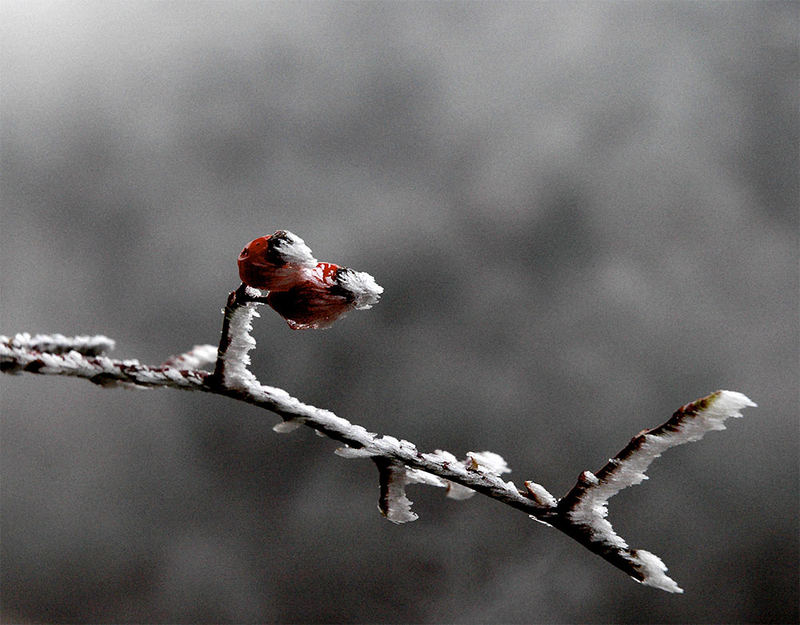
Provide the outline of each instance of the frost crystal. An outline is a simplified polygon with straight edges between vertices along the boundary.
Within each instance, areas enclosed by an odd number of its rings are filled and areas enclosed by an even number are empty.
[[[634,580],[648,586],[651,586],[672,593],[683,593],[683,589],[678,586],[676,582],[666,575],[667,567],[659,557],[652,553],[644,550],[634,550],[633,555],[632,562],[643,575],[642,581],[633,576]]]
[[[102,355],[115,344],[105,336],[83,337],[19,334],[12,338],[0,335],[0,371],[11,374],[24,372],[82,377],[102,386],[123,385],[140,388],[159,386],[220,393],[271,410],[284,419],[272,429],[284,433],[304,425],[345,445],[335,451],[344,458],[370,458],[379,469],[380,485],[379,509],[393,523],[404,523],[418,519],[406,494],[406,485],[416,483],[445,488],[450,499],[466,499],[477,491],[533,514],[531,518],[559,529],[633,577],[636,581],[671,593],[684,592],[666,574],[667,568],[657,556],[645,550],[630,549],[606,519],[608,501],[619,491],[647,479],[645,473],[651,463],[670,447],[701,439],[706,432],[725,429],[724,420],[741,416],[741,409],[756,404],[739,392],[719,391],[682,407],[664,425],[642,432],[595,474],[584,470],[575,486],[559,501],[542,486],[529,480],[523,483],[529,494],[521,493],[511,481],[503,482],[500,475],[511,471],[503,458],[492,452],[469,452],[463,461],[443,449],[421,454],[411,442],[386,435],[381,437],[326,410],[307,405],[278,388],[260,385],[248,368],[255,341],[250,334],[257,305],[264,302],[259,290],[243,285],[228,297],[219,356],[213,346],[201,345],[154,368],[132,360],[115,360]],[[369,308],[383,291],[369,274],[345,270],[343,287],[354,294],[355,307]],[[286,232],[281,255],[299,262],[315,262],[300,238]],[[199,369],[216,361],[218,365],[213,374]]]
[[[540,484],[530,481],[525,481],[524,485],[536,503],[541,506],[551,508],[557,506],[557,501],[555,497]]]
[[[164,362],[164,366],[173,367],[179,369],[199,369],[212,368],[217,358],[217,347],[206,344],[204,345],[195,345],[191,351],[169,358]]]
[[[706,432],[725,429],[724,421],[731,417],[741,417],[741,408],[757,405],[740,392],[718,391],[709,396],[682,407],[664,424],[651,430],[646,430],[632,439],[630,443],[595,475],[588,471],[582,473],[576,485],[562,500],[568,518],[574,523],[590,529],[592,540],[624,552],[629,548],[626,541],[615,532],[611,524],[606,520],[608,500],[624,488],[640,483],[647,478],[645,472],[653,461],[669,448],[686,443],[699,440]],[[643,576],[642,583],[673,592],[682,592],[675,582],[665,575],[666,568],[658,557],[646,551],[634,550],[625,556]]]
[[[407,483],[416,483],[439,487],[447,487],[450,482],[444,479],[430,473],[417,469],[412,469],[406,468],[406,477]]]
[[[581,494],[569,512],[570,518],[574,521],[591,527],[596,540],[608,543],[621,548],[627,547],[625,541],[615,533],[610,523],[606,521],[608,500],[624,488],[638,484],[647,478],[645,472],[653,461],[669,448],[686,443],[699,440],[706,432],[725,429],[724,422],[728,417],[741,417],[741,408],[756,405],[748,398],[739,392],[719,391],[708,397],[683,407],[665,424],[634,437],[629,445],[607,463],[596,476],[587,471],[582,474]]]
[[[285,262],[301,265],[312,268],[318,263],[310,248],[306,245],[303,239],[296,235],[288,231],[284,231],[283,236],[275,239],[274,248]]]
[[[382,459],[375,461],[379,468],[381,492],[378,505],[381,512],[389,521],[399,524],[414,521],[419,516],[411,510],[412,503],[406,495],[405,488],[407,483],[406,468],[401,465]]]
[[[460,484],[448,480],[448,484],[446,497],[455,500],[465,500],[470,498],[476,494],[474,490]]]
[[[55,354],[62,354],[73,350],[87,356],[97,356],[114,349],[115,343],[112,339],[102,335],[68,337],[61,334],[46,335],[38,334],[33,336],[28,333],[18,333],[12,338],[5,336],[0,336],[0,342],[7,344],[11,347],[28,349]]]
[[[368,309],[378,302],[380,296],[384,289],[376,282],[373,276],[365,272],[360,272],[347,268],[343,268],[338,275],[338,282],[343,288],[353,295],[354,299],[354,307],[357,309]]]
[[[345,458],[362,458],[375,456],[379,453],[375,450],[364,448],[356,448],[348,446],[344,446],[336,449],[334,453],[339,456]]]
[[[229,323],[229,336],[230,342],[224,357],[225,363],[224,374],[226,383],[231,389],[248,390],[261,387],[255,376],[250,372],[248,367],[250,363],[249,351],[255,347],[256,341],[250,334],[252,327],[252,318],[260,316],[253,303],[235,308],[231,313]],[[246,292],[249,297],[257,297],[262,294],[259,290],[247,287]]]
[[[304,421],[300,419],[291,419],[282,421],[272,427],[274,432],[283,434],[292,432],[301,427],[304,423]]]
[[[480,470],[497,475],[500,475],[511,471],[503,457],[491,451],[486,451],[482,452],[467,452],[467,456],[471,468]]]
[[[444,464],[455,465],[460,464],[455,455],[447,451],[437,449],[431,453],[424,453],[423,457],[431,462],[438,464]]]

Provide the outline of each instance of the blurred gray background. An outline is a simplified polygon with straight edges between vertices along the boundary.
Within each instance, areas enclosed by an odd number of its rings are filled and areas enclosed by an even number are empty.
[[[798,618],[798,3],[519,3],[3,2],[0,38],[2,94],[2,332],[103,333],[118,340],[116,355],[155,364],[198,343],[217,342],[225,297],[238,283],[235,259],[245,242],[283,227],[303,236],[318,258],[371,272],[386,291],[373,311],[352,313],[327,332],[293,332],[269,309],[257,323],[253,370],[261,380],[377,431],[409,439],[425,450],[493,450],[509,460],[516,483],[533,478],[561,496],[584,469],[596,470],[641,429],[662,423],[680,405],[722,387],[744,392],[760,404],[723,432],[669,452],[650,469],[650,481],[611,500],[610,519],[631,544],[660,554],[686,595],[670,595],[639,585],[568,538],[484,497],[457,503],[421,486],[409,492],[421,519],[404,527],[390,524],[376,512],[377,473],[372,463],[334,457],[335,444],[304,430],[282,437],[271,431],[275,415],[225,399],[175,391],[104,390],[82,381],[31,376],[2,377],[2,611],[5,622],[418,622],[422,623],[653,622],[796,622]]]

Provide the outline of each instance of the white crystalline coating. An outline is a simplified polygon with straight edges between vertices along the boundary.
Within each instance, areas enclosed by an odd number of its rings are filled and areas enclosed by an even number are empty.
[[[678,586],[676,582],[666,575],[667,567],[659,557],[652,553],[644,550],[634,550],[631,560],[637,566],[645,578],[641,580],[634,578],[634,580],[648,586],[654,587],[672,593],[683,593],[684,591]]]
[[[75,350],[59,353],[40,352],[30,347],[12,347],[7,343],[0,340],[0,355],[4,362],[13,362],[17,370],[35,364],[37,373],[82,377],[102,386],[108,387],[119,386],[126,388],[146,388],[152,386],[167,386],[183,388],[196,388],[202,386],[202,376],[184,375],[178,370],[170,367],[153,368],[142,365],[136,359],[114,360],[104,356],[90,356]],[[63,349],[59,345],[56,350]]]
[[[530,481],[525,481],[524,485],[539,504],[548,507],[554,507],[558,504],[556,498],[540,484]]]
[[[267,399],[278,402],[283,402],[288,403],[295,402],[299,403],[299,400],[293,397],[286,391],[280,388],[263,385],[259,387],[260,391]]]
[[[595,485],[599,484],[599,480],[596,475],[595,475],[590,471],[587,470],[582,473],[582,477],[585,482],[590,484]]]
[[[628,546],[624,539],[615,532],[610,522],[606,518],[608,513],[607,500],[622,488],[616,490],[610,494],[602,486],[596,476],[588,471],[583,471],[584,480],[593,486],[585,491],[578,505],[567,513],[570,519],[577,524],[587,526],[591,528],[594,539],[611,545],[620,549],[627,549]]]
[[[431,453],[424,453],[423,457],[428,460],[437,464],[460,464],[455,455],[447,451],[438,449]]]
[[[421,470],[410,468],[406,468],[406,483],[417,483],[447,489],[445,497],[456,500],[465,500],[470,498],[477,493],[470,488]]]
[[[370,457],[379,455],[379,452],[375,450],[367,448],[356,448],[347,446],[337,448],[334,452],[338,456],[349,459]]]
[[[225,361],[224,374],[226,385],[230,388],[240,390],[258,389],[260,385],[255,377],[249,370],[250,359],[249,352],[256,346],[256,341],[250,334],[252,327],[252,318],[260,316],[252,303],[237,308],[232,312],[229,322],[229,338],[230,342],[224,357]],[[247,294],[256,297],[261,295],[260,291],[247,287]]]
[[[375,434],[367,432],[362,426],[355,426],[346,421],[346,430],[351,439],[364,440],[364,448],[358,451],[360,455],[379,456],[393,456],[402,455],[405,453],[415,453],[416,449],[413,445],[407,441],[401,440],[389,435],[384,435],[378,438]]]
[[[674,444],[699,440],[708,431],[725,429],[724,421],[729,417],[738,418],[742,417],[741,409],[748,407],[757,407],[756,403],[740,392],[722,390],[717,397],[711,400],[709,405],[698,413],[695,417],[684,422],[680,432],[686,439]]]
[[[449,481],[446,497],[455,500],[465,500],[470,498],[476,494],[476,491],[460,484]]]
[[[416,483],[438,487],[447,487],[450,483],[449,481],[427,472],[417,469],[412,469],[406,468],[406,479],[407,483]]]
[[[174,382],[178,382],[178,383],[184,379],[179,370],[172,368],[167,368],[163,370],[163,375],[168,379]]]
[[[378,302],[384,289],[376,282],[373,276],[365,272],[360,272],[347,268],[339,272],[337,280],[340,286],[352,294],[354,298],[354,307],[357,309],[368,309]]]
[[[419,516],[411,510],[412,502],[407,496],[404,489],[394,488],[389,491],[389,497],[387,500],[387,507],[384,513],[386,518],[393,523],[400,524],[415,521]]]
[[[282,421],[273,426],[272,430],[277,433],[285,434],[290,433],[296,430],[304,425],[304,421],[300,419],[289,419],[291,420]]]
[[[408,499],[404,492],[398,495],[391,503],[386,518],[392,522],[398,524],[412,522],[418,519],[418,515],[411,510],[412,501]]]
[[[275,240],[273,249],[278,252],[285,262],[312,267],[316,266],[318,261],[313,255],[311,249],[307,246],[302,238],[288,231],[284,231],[284,236]]]
[[[38,334],[33,336],[29,333],[18,333],[12,338],[5,336],[0,336],[0,342],[8,344],[13,347],[30,349],[43,352],[62,353],[73,350],[86,355],[98,355],[114,349],[115,341],[103,335],[67,337],[61,334],[54,334],[50,335]]]
[[[503,457],[491,451],[484,451],[482,452],[467,452],[467,456],[473,467],[496,475],[500,475],[511,471]]]
[[[405,490],[407,479],[405,467],[398,465],[390,465],[380,470],[381,482],[381,496],[379,502],[379,508],[384,516],[391,522],[399,524],[410,522],[417,519],[418,515],[411,510],[412,501],[408,499]]]
[[[350,435],[354,440],[358,440],[364,442],[374,439],[377,436],[376,433],[370,432],[364,427],[360,425],[352,424],[351,423],[349,431]]]
[[[708,398],[706,406],[695,413],[686,413],[674,423],[670,420],[669,427],[662,426],[634,439],[630,445],[616,458],[610,460],[602,480],[586,470],[583,474],[585,489],[574,506],[567,514],[572,521],[590,527],[595,539],[622,549],[627,548],[627,543],[615,533],[611,525],[606,519],[608,513],[607,504],[609,499],[623,489],[640,483],[647,478],[645,472],[653,461],[669,448],[686,443],[699,440],[706,432],[724,429],[724,421],[730,417],[741,417],[741,408],[757,405],[740,392],[720,391]]]
[[[325,425],[326,428],[345,434],[352,434],[355,430],[353,424],[348,420],[338,416],[328,410],[320,409],[314,409],[315,420],[319,423]]]
[[[174,367],[178,369],[201,369],[212,368],[216,361],[217,357],[217,347],[206,344],[204,345],[195,345],[190,351],[170,358],[163,363],[166,366]]]
[[[503,483],[499,475],[510,470],[501,456],[490,452],[469,452],[463,462],[447,451],[419,454],[412,443],[389,436],[380,437],[328,411],[304,404],[280,389],[260,385],[249,371],[249,352],[256,344],[250,333],[253,316],[258,316],[253,304],[235,308],[228,320],[230,341],[225,358],[225,381],[228,388],[242,389],[250,403],[264,402],[264,406],[289,420],[275,426],[276,431],[286,431],[305,423],[318,433],[352,443],[335,452],[343,457],[374,457],[381,473],[380,510],[394,523],[403,523],[417,519],[405,491],[407,484],[418,483],[447,488],[447,497],[463,500],[475,494],[473,489],[419,469],[409,469],[403,462],[417,463],[429,469],[441,472],[482,490],[503,488],[522,497],[512,481]],[[562,511],[570,521],[592,533],[589,541],[581,531],[578,540],[630,573],[637,582],[669,592],[684,592],[666,574],[667,568],[657,556],[645,550],[629,550],[625,541],[616,534],[606,519],[608,500],[621,490],[647,479],[645,472],[653,461],[671,447],[698,440],[707,432],[725,429],[725,419],[741,416],[742,408],[757,405],[740,392],[719,391],[680,409],[666,424],[636,436],[623,450],[595,475],[587,471],[582,474],[576,487],[559,502],[544,488],[533,482],[524,483],[535,501],[560,508],[541,515],[548,520],[558,519],[557,527],[564,531]],[[102,351],[113,347],[113,341],[102,336],[69,338],[61,335],[40,335],[18,334],[12,339],[0,335],[0,355],[4,372],[15,373],[22,371],[84,377],[100,385],[166,386],[208,391],[207,373],[196,372],[195,367],[180,369],[175,366],[147,367],[134,360],[113,360],[102,355]],[[209,359],[214,346],[198,346],[171,362]],[[597,541],[610,549],[595,549]],[[260,295],[259,291],[248,288],[248,294]],[[539,522],[547,523],[540,518],[530,516]]]
[[[408,451],[412,452],[416,452],[416,445],[411,442],[404,439],[401,439],[399,442],[400,447]]]

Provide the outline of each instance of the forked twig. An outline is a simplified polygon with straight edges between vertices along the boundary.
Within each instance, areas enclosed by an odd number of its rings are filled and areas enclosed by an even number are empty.
[[[283,390],[260,384],[249,368],[249,353],[256,345],[250,333],[257,306],[265,302],[259,290],[242,285],[228,297],[219,347],[201,345],[156,367],[143,365],[135,360],[114,360],[104,355],[115,343],[105,337],[75,337],[17,334],[14,338],[0,336],[0,370],[6,373],[32,373],[81,377],[103,386],[168,387],[212,393],[237,399],[272,411],[284,420],[273,428],[284,433],[303,425],[345,445],[335,452],[346,458],[372,458],[379,470],[380,488],[379,509],[391,522],[402,523],[417,519],[405,491],[408,484],[419,483],[446,488],[448,497],[463,499],[477,492],[507,504],[568,535],[642,583],[670,592],[683,592],[666,573],[666,567],[658,557],[648,551],[630,548],[606,520],[608,500],[622,489],[640,483],[653,460],[670,447],[698,440],[708,431],[725,429],[724,422],[728,417],[740,417],[742,408],[756,405],[740,392],[718,391],[680,408],[664,425],[637,434],[626,447],[595,474],[584,470],[575,486],[562,499],[556,499],[542,485],[525,480],[523,490],[500,476],[510,470],[500,456],[491,452],[469,452],[463,461],[446,451],[420,452],[413,443],[385,435],[379,436],[324,409],[305,404]]]

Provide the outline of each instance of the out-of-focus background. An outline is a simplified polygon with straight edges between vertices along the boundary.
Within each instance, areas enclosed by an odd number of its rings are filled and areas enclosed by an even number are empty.
[[[79,380],[26,376],[2,378],[2,612],[5,622],[409,622],[432,623],[639,622],[796,622],[798,618],[798,3],[595,3],[5,2],[1,4],[2,156],[2,333],[105,334],[118,340],[116,355],[155,364],[198,343],[216,343],[226,294],[238,284],[235,259],[245,242],[283,227],[301,235],[319,258],[371,272],[386,291],[380,304],[319,332],[293,332],[269,309],[257,323],[253,370],[261,380],[377,431],[409,439],[425,450],[494,451],[508,459],[517,485],[530,478],[563,495],[583,469],[597,469],[638,431],[660,423],[682,404],[722,387],[744,392],[760,404],[722,433],[671,451],[651,468],[650,481],[613,499],[609,518],[632,545],[659,553],[686,594],[671,595],[641,586],[564,536],[482,496],[458,503],[422,486],[411,491],[420,520],[400,527],[377,513],[377,474],[371,462],[336,458],[333,443],[304,430],[279,437],[272,414],[220,398],[174,391],[109,391]]]

